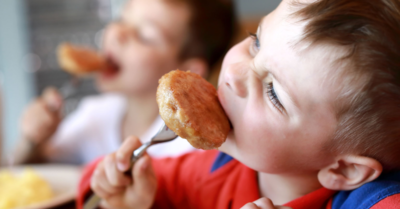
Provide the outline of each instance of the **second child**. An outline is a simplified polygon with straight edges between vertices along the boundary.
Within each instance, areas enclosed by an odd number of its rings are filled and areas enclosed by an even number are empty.
[[[235,20],[233,4],[229,1],[201,0],[130,0],[124,8],[119,19],[108,26],[105,30],[102,51],[106,57],[116,65],[117,69],[100,73],[96,78],[97,86],[103,94],[84,99],[76,111],[62,121],[60,114],[62,100],[56,89],[47,89],[42,96],[28,106],[23,116],[21,132],[22,139],[16,154],[17,162],[41,162],[46,161],[79,164],[83,164],[116,150],[120,147],[123,139],[130,135],[139,135],[144,143],[149,140],[164,123],[158,115],[158,108],[155,97],[159,78],[166,73],[174,69],[188,70],[206,77],[213,73],[210,71],[227,50],[235,31]],[[149,148],[149,154],[156,157],[165,156],[173,156],[188,152],[194,149],[186,140],[178,139],[171,142]]]

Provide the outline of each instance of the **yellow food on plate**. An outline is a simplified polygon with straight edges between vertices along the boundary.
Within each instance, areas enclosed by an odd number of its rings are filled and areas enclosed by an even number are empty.
[[[39,176],[36,172],[31,169],[26,169],[21,174],[17,175],[9,171],[0,171],[0,209],[7,209],[23,207],[48,200],[53,197],[53,192],[50,186],[46,180]]]

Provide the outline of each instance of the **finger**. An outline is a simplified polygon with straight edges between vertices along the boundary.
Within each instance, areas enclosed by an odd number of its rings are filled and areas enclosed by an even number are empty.
[[[45,105],[44,102],[39,99],[30,104],[29,107],[25,110],[22,121],[24,123],[29,123],[23,125],[27,125],[30,127],[43,123],[41,121],[44,117],[45,116],[49,115],[49,114]],[[35,123],[32,122],[34,121]]]
[[[265,197],[261,198],[253,202],[255,204],[259,207],[263,209],[275,208],[274,204],[273,203],[269,198],[268,198]]]
[[[243,209],[259,209],[261,208],[256,205],[257,204],[252,203],[248,203],[242,207],[240,208]]]
[[[56,111],[60,110],[60,109],[62,105],[62,98],[58,91],[54,88],[53,87],[49,87],[45,89],[42,95],[42,99],[43,101],[50,110]]]
[[[118,170],[116,163],[115,154],[110,154],[112,155],[109,155],[104,158],[104,162],[105,172],[108,180],[110,184],[111,185],[115,187],[128,186],[132,182],[130,178],[124,175],[124,173]]]
[[[108,197],[109,195],[103,188],[100,184],[100,182],[106,181],[107,179],[104,171],[103,164],[104,163],[100,162],[93,173],[90,183],[91,188],[95,194],[96,194],[103,199]]]
[[[271,200],[268,198],[264,197],[262,198],[261,198],[253,202],[258,208],[263,209],[288,209],[288,207],[280,206],[275,206]]]
[[[96,186],[98,187],[92,189],[94,193],[95,194],[101,198],[102,199],[106,199],[110,197],[110,194],[105,191],[104,189],[99,186]]]
[[[117,151],[116,153],[117,167],[120,171],[126,171],[129,169],[131,157],[134,150],[141,146],[141,142],[140,141],[137,137],[133,136],[131,136],[124,140],[123,144],[122,145]]]
[[[134,190],[136,191],[140,191],[140,193],[143,197],[147,197],[152,198],[154,195],[156,190],[157,184],[157,182],[155,174],[152,166],[150,157],[148,155],[144,155],[146,156],[141,157],[136,163],[134,167],[132,175],[134,176]]]
[[[99,204],[99,208],[104,209],[111,209],[114,207],[110,206],[110,205],[107,200],[103,199],[104,200],[101,200]]]
[[[111,185],[109,181],[99,181],[98,184],[99,188],[107,195],[106,199],[107,198],[111,196],[119,193],[125,190],[126,188],[127,187],[115,186]]]
[[[35,107],[35,112],[29,117],[31,117],[30,121],[36,121],[37,126],[39,126],[39,130],[43,130],[44,132],[49,131],[53,131],[58,125],[61,119],[60,115],[58,111],[51,110],[47,107],[46,106],[43,101],[39,101],[36,108]]]
[[[59,119],[59,114],[52,109],[48,108],[47,104],[45,104],[45,102],[41,100],[42,101],[38,101],[38,103],[36,107],[35,107],[37,114],[32,116],[36,117],[35,119],[40,121],[43,126],[50,127],[56,123]]]
[[[42,101],[38,100],[33,102],[30,106],[25,112],[22,119],[21,124],[21,129],[24,137],[36,143],[40,143],[43,139],[52,134],[52,133],[57,126],[60,120],[59,116],[53,112],[50,112],[45,106]]]
[[[98,166],[94,172],[90,184],[91,182],[91,187],[95,194],[104,199],[106,199],[115,194],[122,192],[126,187],[116,187],[111,185],[108,180],[105,174],[104,169],[104,165],[102,161]]]

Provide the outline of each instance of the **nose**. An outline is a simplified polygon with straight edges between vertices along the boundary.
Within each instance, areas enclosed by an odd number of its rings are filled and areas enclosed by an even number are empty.
[[[129,41],[130,35],[130,28],[122,24],[119,24],[119,26],[117,30],[117,39],[119,42],[119,44],[123,45],[127,43]]]
[[[237,95],[240,97],[246,97],[248,93],[247,82],[250,70],[249,65],[246,64],[248,63],[241,62],[239,63],[235,63],[228,66],[227,67],[225,75],[224,74],[225,80],[225,85],[229,88]]]
[[[113,40],[114,44],[121,46],[125,45],[128,42],[129,38],[129,28],[122,23],[113,23],[110,27],[109,29],[110,37]]]

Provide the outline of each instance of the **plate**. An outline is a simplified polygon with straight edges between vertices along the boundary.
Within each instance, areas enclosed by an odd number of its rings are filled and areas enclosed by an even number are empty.
[[[74,200],[77,194],[77,190],[79,181],[81,174],[82,169],[78,166],[65,165],[51,164],[45,164],[43,165],[34,165],[14,166],[11,168],[0,168],[0,171],[4,170],[8,170],[13,173],[17,174],[21,173],[24,169],[28,168],[32,169],[37,173],[49,183],[54,193],[54,197],[52,199],[42,202],[31,205],[29,207],[19,208],[17,209],[41,209],[45,208],[54,207],[68,202]]]

